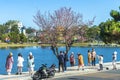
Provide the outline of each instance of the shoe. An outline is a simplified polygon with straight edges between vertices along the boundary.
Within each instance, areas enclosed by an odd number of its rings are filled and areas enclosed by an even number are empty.
[[[107,68],[106,66],[106,70],[109,70],[108,66]]]
[[[11,75],[11,73],[8,73],[8,75]]]
[[[18,72],[15,74],[18,75]]]
[[[64,72],[66,72],[65,70]]]
[[[22,75],[22,73],[19,74]]]

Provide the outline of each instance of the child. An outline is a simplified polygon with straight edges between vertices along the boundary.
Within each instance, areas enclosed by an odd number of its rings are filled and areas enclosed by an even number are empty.
[[[103,70],[103,55],[99,55],[101,56],[98,56],[99,63],[99,67],[101,67],[97,70],[101,71],[99,70]]]
[[[35,66],[34,63],[34,55],[33,57],[32,52],[30,52],[28,58],[28,67],[29,75],[33,76],[34,66]]]
[[[18,72],[15,74],[20,74],[21,75],[22,74],[22,70],[24,59],[21,54],[20,52],[18,55],[17,66]]]
[[[112,59],[113,70],[116,70],[117,69],[116,64],[117,57],[117,53],[116,50],[113,54]]]
[[[13,58],[13,54],[10,52],[8,56],[7,55],[6,63],[5,67],[6,65],[6,70],[9,76],[11,73],[11,72],[13,65],[13,61],[14,63]]]

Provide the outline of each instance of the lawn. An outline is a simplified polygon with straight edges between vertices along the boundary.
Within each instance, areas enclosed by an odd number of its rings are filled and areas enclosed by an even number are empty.
[[[0,43],[0,47],[19,47],[32,46],[39,46],[39,45],[34,43],[33,45],[33,43],[29,43],[19,44],[9,43],[11,44],[5,43]]]
[[[50,44],[43,44],[31,43],[18,44],[17,42],[17,44],[11,43],[10,44],[6,43],[0,43],[0,47],[20,47],[33,46],[50,46]],[[75,43],[71,46],[88,46],[90,44],[88,43]],[[65,46],[65,44],[58,44],[58,46]]]

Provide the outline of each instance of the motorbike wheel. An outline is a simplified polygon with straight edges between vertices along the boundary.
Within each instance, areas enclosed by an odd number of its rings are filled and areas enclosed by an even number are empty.
[[[52,74],[53,78],[55,75],[55,70]]]
[[[40,77],[41,79],[41,74],[38,72],[37,72],[33,75],[32,79],[33,77],[33,80],[41,80]]]
[[[55,72],[52,72],[51,75],[50,73],[48,77],[51,78],[55,76]]]

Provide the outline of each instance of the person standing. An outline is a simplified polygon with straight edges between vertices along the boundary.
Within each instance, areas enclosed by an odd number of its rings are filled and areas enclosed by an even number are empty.
[[[82,54],[78,53],[78,70],[79,70],[81,66],[83,71],[84,69],[84,62]]]
[[[117,56],[117,52],[115,50],[112,57],[112,60],[113,70],[116,70],[117,69],[116,64]]]
[[[5,64],[6,70],[9,76],[11,73],[11,72],[13,65],[14,59],[13,61],[13,56],[12,52],[10,52],[6,59],[6,66]]]
[[[75,61],[74,52],[72,52],[70,56],[70,64],[72,68],[75,64]]]
[[[60,73],[60,68],[62,68],[63,73],[64,71],[64,55],[62,51],[61,50],[59,56],[58,54],[59,66],[59,71]]]
[[[92,65],[91,64],[91,53],[89,49],[88,51],[88,66]]]
[[[91,56],[92,54],[92,66],[96,66],[96,53],[95,49],[92,49]]]
[[[66,52],[64,52],[64,70],[66,71],[67,70],[67,66],[68,56]]]
[[[101,70],[103,70],[103,55],[99,55],[101,56],[98,56],[99,64],[99,70],[98,68],[99,72]]]
[[[34,63],[34,55],[33,57],[32,52],[29,52],[28,61],[27,59],[28,65],[28,67],[29,75],[33,76],[34,66],[35,66]]]
[[[20,74],[21,75],[22,74],[22,70],[23,66],[24,58],[23,58],[21,53],[18,54],[17,64],[17,68],[18,72],[16,73],[17,75]]]

